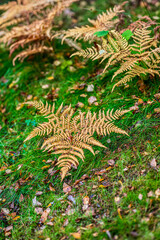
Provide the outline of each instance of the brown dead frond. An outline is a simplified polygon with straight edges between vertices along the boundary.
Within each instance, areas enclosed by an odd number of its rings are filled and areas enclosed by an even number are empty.
[[[44,142],[41,148],[45,151],[49,151],[55,154],[60,155],[58,158],[57,164],[61,169],[61,177],[63,181],[63,179],[72,166],[77,167],[79,164],[79,160],[80,158],[83,162],[85,157],[84,153],[84,149],[88,150],[94,154],[93,145],[105,148],[105,146],[103,145],[92,136],[95,132],[99,135],[104,135],[109,134],[113,132],[120,134],[124,134],[128,135],[125,131],[115,126],[114,122],[118,119],[124,114],[128,112],[128,110],[117,110],[113,113],[113,109],[106,112],[100,110],[98,114],[88,111],[87,113],[83,112],[75,113],[74,109],[68,106],[64,109],[62,104],[55,112],[55,105],[51,105],[47,103],[43,105],[43,102],[34,101],[30,101],[25,103],[33,106],[37,108],[47,121],[35,127],[25,141],[29,140],[38,135],[41,136],[45,136]]]
[[[36,53],[46,51],[50,51],[51,49],[51,37],[50,32],[53,26],[53,21],[55,17],[59,15],[68,7],[74,2],[79,1],[77,0],[63,0],[56,2],[56,3],[50,10],[46,17],[40,20],[36,20],[32,22],[32,23],[28,25],[18,26],[14,27],[1,38],[0,41],[8,45],[10,45],[10,55],[17,49],[20,47],[25,48],[24,50],[15,57],[13,62],[15,63],[16,58],[17,59],[21,59],[21,61],[28,56],[32,54],[32,55]],[[46,2],[51,4],[52,3],[53,5],[53,0],[45,1],[40,0],[41,4],[44,2],[44,6],[46,6]],[[27,48],[25,47],[30,46]]]
[[[121,30],[120,33],[122,33],[127,30],[131,30],[133,32],[137,29],[149,28],[149,27],[153,25],[157,25],[157,23],[151,19],[151,18],[147,16],[144,16],[142,17],[138,20],[132,23],[126,28]]]
[[[101,59],[101,62],[108,61],[106,65],[103,72],[105,72],[107,68],[116,64],[120,64],[119,69],[113,74],[112,80],[119,75],[119,76],[124,75],[121,80],[114,85],[113,89],[120,84],[124,84],[127,82],[131,81],[134,77],[138,76],[142,76],[147,74],[156,75],[154,74],[160,75],[160,48],[157,46],[158,42],[155,38],[151,36],[151,31],[146,26],[139,29],[134,30],[134,33],[132,37],[133,43],[130,43],[118,32],[112,29],[106,37],[106,39],[102,38],[102,45],[98,44],[97,47],[93,47],[82,50],[75,53],[71,56],[77,55],[94,60]]]
[[[106,31],[114,28],[119,21],[118,15],[123,12],[122,8],[126,2],[123,3],[123,4],[116,6],[112,9],[107,10],[101,14],[98,15],[96,20],[87,19],[92,26],[86,25],[87,26],[77,27],[73,28],[66,31],[63,31],[59,34],[63,35],[62,43],[66,38],[72,38],[76,40],[78,39],[82,39],[85,41],[92,41],[95,39],[96,39],[95,33],[99,31]],[[54,35],[56,36],[60,33],[56,34]]]
[[[38,13],[39,14],[43,15],[44,9],[48,8],[46,7],[51,7],[57,1],[53,0],[26,0],[24,1],[10,2],[7,4],[1,5],[0,8],[2,10],[6,10],[2,15],[0,18],[0,28],[4,28],[4,27],[13,25],[19,23],[19,22],[28,21],[31,19],[30,15],[35,15],[36,17]]]

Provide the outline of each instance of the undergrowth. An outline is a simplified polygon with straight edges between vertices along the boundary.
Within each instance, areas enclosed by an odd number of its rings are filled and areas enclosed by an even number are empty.
[[[159,136],[160,116],[154,109],[160,108],[160,102],[154,95],[160,91],[159,80],[158,76],[153,79],[146,81],[143,91],[139,90],[139,84],[130,83],[130,88],[126,85],[117,88],[111,93],[114,83],[110,83],[113,73],[109,71],[109,75],[100,75],[103,68],[94,62],[81,62],[79,58],[70,59],[71,48],[55,42],[57,51],[54,56],[38,55],[12,67],[12,59],[8,59],[8,52],[2,47],[0,51],[0,144],[0,239],[77,239],[99,239],[129,240],[133,239],[156,240],[160,239],[160,231],[159,194],[158,189],[160,185],[159,171],[160,157],[160,140]],[[124,129],[129,132],[129,136],[112,134],[108,136],[97,138],[108,148],[103,150],[99,147],[95,147],[96,156],[85,150],[85,162],[81,162],[77,169],[72,169],[71,174],[66,177],[64,182],[69,185],[67,190],[59,175],[58,168],[54,166],[55,156],[40,150],[41,138],[32,139],[30,144],[23,142],[33,128],[40,122],[40,118],[35,109],[21,105],[25,100],[40,100],[46,99],[49,103],[56,102],[57,109],[62,102],[66,105],[71,104],[73,108],[85,111],[89,110],[97,112],[101,109],[115,109],[124,108],[129,110],[132,106],[132,111],[122,118],[117,124]],[[84,6],[82,23],[85,24],[88,17],[93,17],[98,9],[103,10],[107,7],[105,1],[97,1],[93,4],[95,11],[88,11],[89,5]],[[37,207],[32,200],[36,197],[43,211],[50,207],[48,219],[43,223],[40,215],[36,213]],[[135,10],[130,9],[134,19],[136,14],[142,13],[146,14],[146,8],[140,7]],[[96,97],[97,105],[89,104],[88,99],[92,96]],[[73,11],[80,17],[82,10],[73,7]],[[90,84],[94,84],[94,89],[91,93],[86,90]],[[14,226],[10,231],[3,231],[9,226]],[[87,198],[88,208],[83,207]],[[156,166],[152,164],[154,158],[156,162]],[[150,11],[152,15],[154,11]]]

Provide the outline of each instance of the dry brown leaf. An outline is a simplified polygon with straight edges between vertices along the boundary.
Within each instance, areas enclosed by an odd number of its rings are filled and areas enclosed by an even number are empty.
[[[157,159],[153,158],[150,163],[150,165],[152,168],[156,168],[157,164],[156,160]]]
[[[41,214],[42,216],[43,210],[43,209],[39,207],[37,207],[36,206],[35,211],[37,214]]]
[[[49,80],[53,80],[54,78],[55,77],[51,76],[47,78]]]
[[[71,190],[71,186],[67,185],[69,184],[64,183],[63,186],[63,192],[65,193],[69,193]]]
[[[160,93],[158,93],[153,96],[159,100],[160,98]]]
[[[83,211],[87,210],[89,206],[89,202],[90,200],[88,196],[85,196],[83,199],[83,204],[82,209]]]
[[[111,166],[112,166],[116,163],[115,162],[113,159],[109,159],[111,160],[108,160],[108,164]]]
[[[160,113],[160,108],[155,108],[154,111],[156,113]]]
[[[12,219],[15,221],[21,217],[19,216],[16,216],[16,217]]]
[[[74,237],[76,239],[81,239],[81,235],[78,231],[77,234],[75,231],[74,233],[70,233],[70,235]]]
[[[41,168],[42,170],[50,167],[50,165],[45,165],[47,166],[44,166]]]
[[[13,226],[11,225],[5,228],[5,232],[7,232],[13,229]]]
[[[44,223],[46,221],[49,214],[51,210],[49,209],[51,208],[47,208],[42,214],[40,219],[40,223]]]
[[[54,193],[55,190],[52,186],[50,182],[49,187],[50,191],[53,191]]]
[[[24,199],[23,193],[22,195],[21,193],[19,200],[19,202],[22,202]]]
[[[142,200],[143,196],[144,195],[140,194],[138,196],[139,200]]]
[[[42,202],[41,204],[40,202],[36,200],[36,195],[32,200],[33,207],[34,206],[42,206]]]
[[[91,96],[88,100],[89,105],[90,105],[97,101],[97,98],[95,96]]]

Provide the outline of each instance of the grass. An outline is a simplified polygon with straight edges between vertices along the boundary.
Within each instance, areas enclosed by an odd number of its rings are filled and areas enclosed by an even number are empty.
[[[159,114],[155,113],[154,109],[159,107],[160,103],[154,96],[159,90],[159,77],[146,81],[147,88],[145,93],[141,93],[135,79],[129,86],[117,87],[113,93],[110,93],[114,83],[110,83],[112,72],[105,76],[101,77],[98,72],[102,67],[91,61],[82,62],[79,58],[68,58],[71,50],[65,45],[55,44],[56,51],[54,57],[40,56],[27,60],[23,63],[18,63],[13,67],[7,51],[3,46],[0,50],[0,73],[1,77],[0,88],[1,101],[0,106],[0,186],[0,229],[1,239],[23,239],[27,240],[36,239],[74,239],[71,233],[81,233],[81,239],[111,239],[118,240],[143,239],[148,240],[153,239],[160,240],[159,209],[159,199],[157,191],[160,185],[159,171],[158,164],[160,164]],[[97,147],[95,156],[85,150],[85,162],[80,164],[77,170],[73,169],[62,183],[56,167],[52,170],[54,162],[54,157],[47,153],[42,153],[39,148],[42,141],[39,137],[23,144],[24,140],[36,124],[41,121],[41,117],[37,115],[35,109],[25,107],[17,108],[18,104],[34,97],[51,102],[55,99],[57,108],[63,101],[66,105],[71,103],[74,108],[79,101],[83,103],[82,111],[90,110],[95,111],[111,108],[117,109],[122,108],[127,109],[135,105],[141,99],[138,104],[139,110],[128,113],[117,124],[122,128],[128,131],[129,136],[120,136],[115,134],[97,139],[106,146],[106,150]],[[50,208],[50,213],[44,224],[40,221],[41,216],[36,213],[33,204],[34,196],[42,205],[43,210]],[[86,23],[86,18],[95,16],[95,11],[85,11],[82,24]],[[88,99],[91,95],[97,98],[98,106],[88,104]],[[105,1],[96,1],[95,9],[105,9]],[[67,195],[63,189],[64,182],[72,188]],[[84,201],[88,196],[89,202],[88,210],[84,210]],[[94,84],[94,92],[85,91],[90,84]],[[7,226],[14,226],[10,234],[4,231]],[[151,162],[155,158],[158,167],[151,167]],[[145,9],[137,8],[136,13],[140,12],[145,14]],[[109,164],[111,159],[115,161],[113,166]],[[58,88],[58,97],[53,91]],[[55,61],[60,61],[57,67]],[[84,83],[84,88],[78,85]],[[81,97],[84,93],[87,97]]]

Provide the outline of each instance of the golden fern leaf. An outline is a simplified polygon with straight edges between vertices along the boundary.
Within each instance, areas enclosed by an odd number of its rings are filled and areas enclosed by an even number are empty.
[[[53,48],[51,47],[42,46],[32,45],[34,46],[29,46],[29,48],[23,51],[14,57],[13,62],[13,66],[15,66],[15,62],[17,59],[21,61],[19,62],[23,62],[25,58],[27,58],[29,56],[34,55],[38,53],[49,52],[53,52]]]
[[[149,51],[151,47],[155,45],[156,41],[150,36],[151,32],[151,30],[148,30],[147,27],[145,27],[141,29],[136,29],[136,31],[135,31],[133,36],[134,44],[131,45],[131,49],[135,52],[134,55],[135,56],[143,55],[143,53],[146,54],[148,49]]]
[[[103,74],[109,66],[112,66],[119,62],[120,66],[119,68],[113,75],[112,80],[120,74],[125,74],[121,80],[116,83],[113,87],[112,92],[115,87],[121,84],[125,84],[127,82],[131,81],[134,77],[148,74],[155,75],[155,74],[160,75],[160,65],[159,67],[160,59],[160,48],[156,46],[158,45],[158,41],[151,37],[151,32],[148,28],[148,25],[145,25],[139,29],[136,29],[132,37],[134,42],[133,44],[129,44],[129,43],[118,31],[112,30],[107,34],[106,39],[102,38],[102,44],[95,47],[88,48],[85,50],[81,50],[71,55],[74,56],[76,55],[95,60],[101,59],[100,63],[106,60],[107,63],[103,71]]]
[[[159,71],[151,68],[144,68],[140,66],[136,65],[134,65],[132,69],[128,71],[126,75],[124,76],[126,77],[124,77],[113,86],[112,91],[112,93],[114,89],[117,85],[118,86],[122,84],[124,84],[130,81],[135,77],[137,76],[141,76],[141,74],[147,75],[145,74],[151,74],[153,76],[156,74],[160,76],[160,75]]]
[[[76,40],[78,39],[82,39],[85,41],[89,41],[87,40],[93,41],[96,37],[94,34],[99,31],[106,31],[112,29],[119,21],[118,17],[117,19],[116,17],[121,13],[125,11],[121,9],[126,2],[123,3],[123,4],[116,6],[112,9],[107,10],[101,14],[98,15],[96,20],[94,20],[88,19],[89,23],[93,24],[91,25],[93,26],[85,25],[87,26],[77,27],[73,28],[66,31],[61,32],[60,34],[63,34],[64,36],[62,40],[62,44],[66,38],[70,38],[70,37]]]
[[[142,74],[147,75],[145,74],[150,74],[154,76],[155,74],[160,75],[160,68],[158,65],[160,62],[160,48],[157,47],[157,41],[153,40],[155,39],[149,35],[151,35],[151,31],[146,29],[148,28],[146,26],[140,29],[136,29],[134,34],[133,37],[134,43],[130,45],[131,53],[124,60],[121,64],[120,68],[116,71],[112,78],[112,80],[119,74],[124,73],[125,71],[125,76],[113,86],[112,91],[113,91],[115,87],[121,84],[125,84],[127,82],[131,81],[134,77],[139,76]],[[155,49],[152,48],[155,47]]]
[[[4,9],[3,9],[3,4],[1,8],[4,10],[7,10],[7,11],[2,14],[2,17],[0,17],[0,28],[2,28],[5,26],[10,26],[14,24],[14,20],[17,19],[17,22],[20,22],[26,20],[28,20],[28,16],[31,14],[32,15],[37,15],[39,12],[39,15],[43,15],[43,10],[47,8],[52,7],[53,4],[55,4],[55,0],[45,1],[47,0],[32,0],[28,1],[24,0],[26,1],[17,1],[17,3],[15,2],[4,5]],[[19,20],[21,19],[21,21]]]
[[[81,50],[72,54],[71,57],[75,56],[75,55],[79,56],[83,56],[83,58],[87,58],[92,59],[97,58],[95,57],[99,56],[99,53],[102,49],[100,45],[99,44],[97,45],[99,49],[98,51],[97,48],[94,47],[88,48],[85,50]]]
[[[85,113],[79,112],[78,115],[74,114],[74,109],[69,106],[63,109],[63,103],[55,112],[55,105],[51,106],[50,104],[44,104],[40,101],[30,101],[25,103],[37,108],[40,112],[48,121],[38,125],[33,130],[25,140],[25,141],[29,140],[38,135],[43,136],[49,136],[44,142],[41,147],[44,151],[49,151],[53,154],[60,155],[57,160],[57,164],[61,169],[61,177],[63,181],[63,179],[72,166],[76,167],[80,164],[78,159],[81,159],[83,162],[85,157],[83,149],[87,149],[94,154],[93,148],[90,146],[93,145],[105,148],[105,146],[103,145],[92,136],[95,132],[99,135],[104,135],[109,134],[112,132],[129,135],[125,131],[115,126],[114,121],[119,118],[129,110],[116,110],[113,114],[113,110],[109,110],[105,113],[100,111],[98,114],[89,112]]]
[[[153,25],[154,25],[158,24],[154,21],[148,16],[144,16],[142,17],[138,20],[130,24],[126,29],[123,29],[119,32],[122,33],[127,30],[131,30],[133,32],[137,29],[141,29],[145,27],[147,28]]]
[[[0,5],[0,11],[5,11],[14,6],[18,4],[17,3],[16,1],[10,1],[12,2],[8,2],[7,4]]]
[[[137,63],[140,63],[138,62],[142,59],[141,58],[137,59],[138,58],[128,58],[128,60],[126,62],[122,63],[120,67],[114,74],[112,78],[112,80],[118,75],[132,69]]]
[[[75,53],[70,56],[72,56],[79,55],[77,56],[82,56],[85,58],[89,58],[93,60],[102,59],[100,63],[101,63],[107,59],[108,59],[108,61],[103,71],[104,73],[108,67],[115,64],[115,63],[123,60],[130,55],[130,47],[127,41],[121,34],[114,30],[111,30],[107,36],[107,39],[102,38],[102,45],[97,44],[97,48],[93,47],[85,49],[87,50],[82,50]]]
[[[59,15],[68,7],[74,2],[79,1],[77,0],[61,0],[55,3],[55,0],[46,1],[44,0],[38,0],[40,1],[33,0],[32,3],[27,4],[24,6],[20,5],[16,5],[18,9],[19,8],[22,8],[24,12],[26,11],[30,13],[30,11],[36,13],[41,10],[45,8],[50,6],[51,8],[47,14],[47,16],[42,15],[40,20],[36,20],[31,23],[27,25],[20,26],[14,27],[1,38],[0,41],[8,45],[10,45],[10,55],[17,49],[20,47],[24,48],[27,45],[29,45],[29,48],[23,51],[14,58],[13,63],[15,63],[16,59],[20,59],[22,61],[28,56],[32,55],[46,51],[53,51],[51,47],[48,47],[49,43],[50,41],[51,43],[51,34],[50,34],[53,24],[53,19],[57,16]],[[20,20],[20,17],[15,20],[10,20],[10,22],[13,21],[13,23]],[[18,14],[23,17],[23,14],[20,14],[21,12]],[[5,24],[9,25],[7,21]]]

